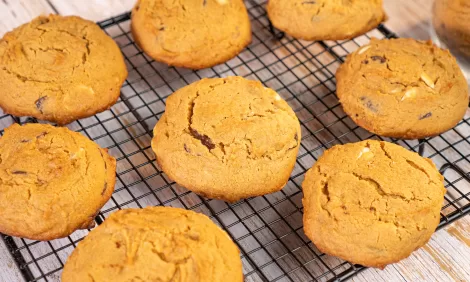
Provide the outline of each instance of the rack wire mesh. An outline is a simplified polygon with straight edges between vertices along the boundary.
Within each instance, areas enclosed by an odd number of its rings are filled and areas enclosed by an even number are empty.
[[[369,41],[371,37],[390,38],[395,36],[383,26],[355,39],[343,41],[311,42],[296,40],[273,29],[266,15],[265,8],[266,0],[250,0],[246,2],[252,24],[253,34],[252,44],[234,59],[212,68],[196,71],[171,67],[151,60],[135,45],[130,32],[130,14],[128,13],[100,22],[100,26],[118,43],[125,57],[129,76],[122,88],[120,100],[108,111],[72,123],[68,127],[85,135],[104,147],[117,159],[117,184],[112,198],[101,210],[95,221],[99,224],[111,213],[119,209],[155,205],[177,206],[206,214],[229,233],[240,249],[246,281],[344,281],[365,268],[321,253],[304,235],[302,225],[301,183],[305,173],[325,150],[334,145],[368,139],[379,139],[397,143],[433,160],[445,176],[447,192],[441,214],[440,228],[470,212],[470,113],[453,129],[439,136],[422,140],[398,140],[378,137],[360,128],[342,111],[335,94],[335,72],[347,54]],[[296,165],[289,181],[281,192],[245,200],[232,204],[203,198],[173,183],[157,165],[150,145],[153,127],[164,111],[166,98],[177,89],[205,77],[222,77],[236,75],[260,81],[265,85],[276,90],[294,109],[301,123],[302,140]],[[60,281],[61,269],[78,242],[86,236],[89,230],[79,230],[66,238],[45,242],[34,241],[2,235],[26,281]],[[11,123],[38,122],[30,118],[16,118],[0,112],[0,134]]]

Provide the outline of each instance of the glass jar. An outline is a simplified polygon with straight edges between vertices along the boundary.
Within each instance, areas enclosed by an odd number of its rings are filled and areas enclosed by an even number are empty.
[[[470,0],[435,0],[433,8],[432,31],[432,37],[433,41],[443,48],[449,49],[459,62],[460,65],[467,77],[467,80],[470,79]]]

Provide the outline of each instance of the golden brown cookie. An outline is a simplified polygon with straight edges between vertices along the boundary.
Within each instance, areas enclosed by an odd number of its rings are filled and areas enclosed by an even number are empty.
[[[114,190],[116,163],[115,159],[108,155],[107,150],[99,148],[95,143],[80,134],[63,127],[56,127],[40,124],[27,124],[23,126],[14,124],[7,128],[0,141],[0,232],[9,235],[38,240],[50,240],[67,236],[78,229],[83,229],[91,226],[98,211],[107,202]]]
[[[0,107],[7,113],[17,116],[30,116],[60,124],[66,124],[78,119],[88,117],[111,107],[117,100],[120,94],[120,88],[127,76],[127,72],[121,52],[115,42],[108,36],[94,23],[75,16],[64,17],[55,15],[41,16],[21,26],[6,34],[0,41]]]
[[[345,112],[360,126],[372,132],[383,136],[410,139],[423,138],[437,135],[454,127],[462,118],[467,110],[469,101],[467,83],[453,56],[447,51],[434,46],[431,42],[423,42],[412,39],[398,39],[382,40],[372,39],[369,44],[360,48],[348,56],[345,62],[341,65],[336,74],[337,86],[337,95]]]
[[[274,27],[298,39],[311,40],[333,40],[350,39],[365,33],[373,29],[386,19],[382,6],[382,0],[316,0],[312,1],[302,0],[269,0],[267,6],[267,12],[270,20]]]
[[[442,175],[438,171],[432,161],[392,143],[369,140],[361,142],[335,146],[325,152],[307,173],[303,183],[304,229],[306,234],[320,250],[330,255],[336,256],[353,263],[371,267],[382,268],[407,257],[415,250],[426,244],[438,225],[445,192]]]
[[[433,25],[439,38],[456,55],[466,57],[468,61],[470,58],[470,1],[466,0],[438,0],[434,2],[434,9]]]
[[[299,121],[290,107],[274,90],[264,87],[260,82],[247,80],[241,77],[204,79],[178,90],[167,99],[165,112],[155,127],[152,147],[157,157],[157,162],[165,173],[179,184],[197,193],[210,198],[217,198],[232,202],[244,198],[262,195],[278,191],[286,184],[295,164],[300,142],[300,128]]]
[[[132,12],[132,33],[135,40],[138,44],[149,56],[158,61],[163,62],[169,65],[194,69],[200,69],[210,67],[224,62],[234,57],[244,49],[251,42],[251,30],[249,18],[243,0],[182,0],[178,1],[158,0],[138,0]]]
[[[115,212],[98,227],[91,231],[87,237],[80,243],[68,259],[65,265],[62,276],[62,282],[80,282],[89,281],[100,282],[111,281],[115,282],[134,281],[185,282],[211,282],[215,281],[236,282],[243,282],[242,266],[238,249],[227,234],[217,226],[205,215],[182,209],[166,207],[148,207],[144,209],[128,209]]]

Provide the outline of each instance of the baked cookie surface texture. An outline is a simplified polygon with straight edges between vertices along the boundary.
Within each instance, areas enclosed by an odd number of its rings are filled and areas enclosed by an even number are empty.
[[[62,276],[62,282],[104,282],[109,281],[118,282],[141,281],[180,282],[211,282],[215,281],[238,282],[243,282],[242,266],[239,251],[228,235],[216,225],[205,215],[182,209],[166,207],[148,207],[144,209],[128,209],[115,212],[99,226],[90,232],[86,238],[80,242],[65,264]]]
[[[154,59],[169,65],[194,69],[200,69],[210,67],[224,62],[234,57],[244,49],[251,42],[251,32],[250,21],[243,0],[181,0],[177,1],[165,0],[139,0],[132,11],[132,33],[135,40],[145,53]]]
[[[114,190],[116,165],[115,159],[108,155],[107,151],[98,147],[95,143],[78,133],[62,128],[39,124],[27,124],[23,126],[15,124],[5,129],[0,141],[0,232],[8,235],[37,240],[50,240],[67,236],[77,229],[83,229],[91,226],[98,211],[109,199]]]
[[[345,62],[341,65],[336,74],[337,86],[337,95],[345,112],[351,117],[356,124],[372,132],[383,136],[408,139],[414,139],[434,136],[453,128],[464,116],[468,107],[469,100],[467,83],[455,59],[447,50],[443,50],[435,46],[430,42],[417,41],[413,39],[398,39],[382,40],[372,39],[370,44],[363,46],[348,56]]]
[[[333,40],[350,39],[365,33],[373,29],[386,19],[382,6],[382,0],[316,0],[312,1],[302,0],[269,0],[267,6],[268,16],[274,27],[298,39],[310,40]]]
[[[51,15],[41,16],[7,33],[0,41],[0,107],[7,113],[17,116],[30,116],[64,125],[78,119],[88,117],[111,107],[119,98],[121,86],[127,76],[127,72],[123,57],[116,43],[101,30],[99,26],[92,22],[75,16],[64,16]]]
[[[247,80],[241,77],[204,79],[182,88],[168,97],[165,111],[155,127],[152,147],[156,155],[158,164],[167,175],[179,184],[203,196],[221,199],[232,202],[244,198],[262,195],[278,191],[286,184],[295,164],[300,142],[300,124],[294,112],[284,100],[273,90],[265,87],[260,82]]]
[[[438,36],[439,36],[439,40],[443,41],[448,48],[452,50],[457,56],[465,58],[470,62],[470,2],[465,0],[436,0],[433,9],[434,14],[433,19],[433,25]]]
[[[443,177],[431,161],[392,143],[369,140],[361,142],[335,146],[325,152],[307,173],[302,185],[304,196],[303,200],[304,212],[304,232],[321,251],[356,264],[372,267],[383,268],[389,264],[397,262],[407,257],[415,250],[427,243],[440,221],[440,212],[444,199],[445,190]]]

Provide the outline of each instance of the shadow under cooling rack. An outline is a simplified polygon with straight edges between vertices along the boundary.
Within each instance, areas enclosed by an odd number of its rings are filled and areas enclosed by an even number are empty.
[[[470,212],[470,184],[468,174],[470,170],[470,117],[469,112],[455,128],[439,136],[423,140],[395,140],[376,136],[356,126],[342,110],[335,94],[335,72],[347,54],[368,43],[371,37],[387,38],[395,37],[383,26],[353,40],[320,42],[299,41],[276,31],[271,27],[264,8],[265,1],[246,1],[251,20],[253,33],[252,43],[239,55],[226,63],[207,69],[195,71],[167,66],[149,59],[135,44],[130,33],[130,14],[126,13],[98,24],[118,43],[125,57],[129,76],[122,88],[120,100],[108,111],[72,123],[68,127],[85,135],[104,147],[109,148],[109,153],[117,159],[117,184],[112,198],[102,209],[95,221],[99,224],[111,213],[119,209],[155,205],[169,205],[194,210],[210,216],[213,221],[227,231],[240,248],[246,281],[344,281],[364,268],[321,253],[304,235],[302,224],[301,184],[304,174],[324,151],[334,145],[368,139],[379,139],[397,143],[433,160],[445,176],[447,192],[441,215],[440,228]],[[244,200],[234,204],[202,198],[171,181],[156,164],[150,145],[153,127],[164,111],[166,98],[177,89],[205,77],[222,77],[236,75],[260,81],[266,86],[275,89],[295,111],[301,123],[302,140],[296,165],[289,181],[282,191],[261,197]],[[34,241],[2,235],[26,281],[60,281],[61,269],[78,242],[88,234],[89,230],[79,230],[66,238],[45,242]],[[16,118],[1,113],[0,118],[0,130],[15,122],[38,122],[34,119]]]

